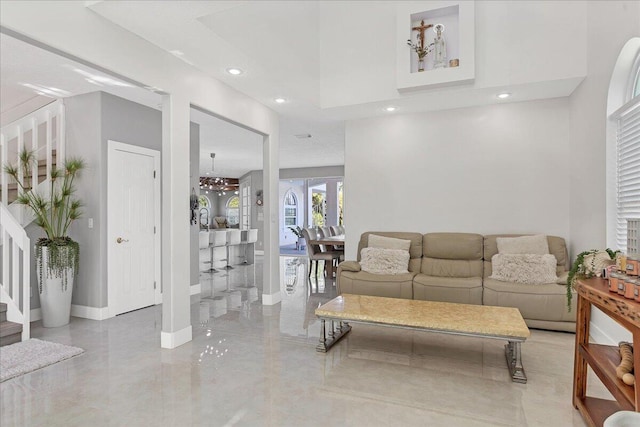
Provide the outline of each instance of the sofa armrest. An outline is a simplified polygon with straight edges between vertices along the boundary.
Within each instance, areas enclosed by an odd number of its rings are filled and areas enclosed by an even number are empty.
[[[357,272],[361,271],[361,267],[359,263],[356,261],[343,261],[343,262],[339,264],[338,269],[340,271],[346,271]]]
[[[568,279],[568,271],[566,271],[561,274],[558,275],[558,279],[556,282],[557,284],[566,286]]]

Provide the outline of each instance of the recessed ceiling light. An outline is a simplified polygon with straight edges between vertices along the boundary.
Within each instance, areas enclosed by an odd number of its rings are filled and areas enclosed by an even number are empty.
[[[385,107],[385,111],[390,112],[392,112],[396,110],[398,108],[394,106],[387,106],[389,107]]]
[[[496,96],[500,99],[505,99],[511,96],[511,93],[503,92],[505,93],[501,93]]]
[[[275,102],[281,104],[286,102],[287,100],[285,98],[279,97],[274,99]]]
[[[226,70],[229,74],[234,75],[239,75],[243,73],[243,70],[242,70],[238,68],[227,68]]]

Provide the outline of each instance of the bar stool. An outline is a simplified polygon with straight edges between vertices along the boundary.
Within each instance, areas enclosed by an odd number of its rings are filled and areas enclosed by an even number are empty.
[[[237,229],[228,229],[226,236],[227,239],[226,244],[226,258],[227,264],[224,268],[228,270],[235,268],[230,265],[230,247],[241,244],[241,231]]]
[[[215,248],[220,247],[226,246],[227,238],[227,232],[222,230],[218,231],[218,230],[209,231],[210,235],[210,247],[211,253],[210,257],[211,267],[207,272],[214,273],[218,272],[218,270],[214,268],[214,264],[215,260],[214,254]]]
[[[244,247],[244,257],[243,264],[248,264],[247,251],[249,244],[257,242],[258,236],[258,229],[249,229],[246,233],[246,239]]]
[[[204,252],[205,249],[209,249],[209,239],[210,239],[208,231],[200,231],[199,234],[199,261],[201,264],[205,264],[209,261],[204,261],[206,256],[207,256],[206,252]],[[209,271],[207,270],[201,270],[204,271]]]

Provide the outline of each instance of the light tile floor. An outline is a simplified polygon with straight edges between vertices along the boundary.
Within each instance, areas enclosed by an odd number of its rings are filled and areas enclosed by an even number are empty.
[[[500,341],[354,325],[352,332],[326,355],[315,351],[320,326],[314,315],[314,308],[337,295],[332,282],[320,279],[307,282],[306,258],[281,258],[283,303],[272,307],[260,304],[262,270],[260,261],[253,266],[239,266],[228,272],[201,275],[202,294],[192,297],[193,341],[173,350],[160,349],[161,307],[151,307],[101,322],[76,318],[66,327],[47,329],[35,324],[33,337],[85,348],[83,355],[0,384],[0,423],[2,427],[27,426],[585,426],[571,402],[571,391],[574,335],[533,330],[531,338],[523,345],[523,361],[529,380],[526,385],[510,382]],[[591,377],[589,394],[607,398],[606,391]]]

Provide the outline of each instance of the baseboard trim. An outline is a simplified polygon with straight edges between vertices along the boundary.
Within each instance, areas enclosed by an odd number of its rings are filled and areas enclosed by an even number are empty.
[[[256,250],[254,251],[255,255],[259,255],[264,256],[264,250]]]
[[[41,308],[30,309],[30,322],[38,321],[42,319],[42,315]]]
[[[282,299],[280,291],[277,292],[273,294],[263,294],[262,297],[262,304],[265,305],[274,305],[279,303],[283,300]]]
[[[194,295],[202,293],[201,292],[201,285],[199,282],[198,284],[194,284],[190,286],[190,295]]]
[[[94,320],[104,320],[110,317],[108,307],[99,308],[72,304],[71,307],[71,316],[89,319]]]
[[[192,340],[192,327],[191,325],[178,331],[174,332],[161,332],[161,347],[167,349],[173,349],[188,342]]]
[[[599,344],[616,346],[619,344],[615,340],[610,337],[600,328],[593,322],[590,322],[589,329],[589,334],[593,341]]]

